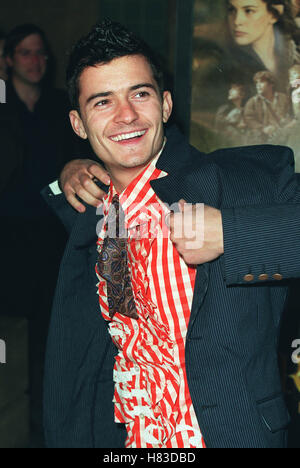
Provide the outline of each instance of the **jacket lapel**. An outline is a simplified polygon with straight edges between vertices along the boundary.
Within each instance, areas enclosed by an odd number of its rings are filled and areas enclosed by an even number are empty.
[[[167,131],[167,144],[157,164],[157,168],[169,173],[171,176],[175,173],[181,172],[181,176],[184,180],[184,175],[187,171],[189,166],[195,161],[195,156],[200,161],[202,155],[198,152],[194,154],[194,150],[176,128],[173,127],[169,133]],[[193,187],[189,187],[184,184],[173,183],[172,177],[165,177],[151,181],[151,185],[158,197],[174,211],[179,211],[178,206],[178,201],[183,198],[189,203],[196,203],[200,201],[195,194]],[[188,337],[191,332],[194,323],[203,303],[208,287],[210,265],[208,263],[197,266],[197,271],[193,301],[188,330]]]

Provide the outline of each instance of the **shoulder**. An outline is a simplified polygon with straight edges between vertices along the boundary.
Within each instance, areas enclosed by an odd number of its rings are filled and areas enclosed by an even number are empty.
[[[207,155],[188,170],[185,179],[189,186],[199,187],[201,185],[206,187],[206,191],[212,200],[217,198],[219,206],[239,206],[266,203],[272,203],[278,199],[280,193],[286,193],[286,187],[294,176],[294,156],[293,151],[289,148],[280,146],[263,145],[259,146],[253,146],[222,149]]]
[[[294,154],[292,150],[286,146],[272,145],[253,145],[249,146],[246,146],[222,149],[215,151],[209,155],[210,157],[215,163],[226,166],[230,162],[237,162],[239,165],[244,163],[252,163],[266,166],[273,170],[277,170],[277,165],[283,166],[292,163],[294,158]]]
[[[254,185],[258,179],[262,181],[266,179],[272,183],[277,183],[278,179],[287,178],[294,174],[294,153],[290,148],[282,146],[264,145],[257,145],[255,146],[250,146],[222,149],[214,152],[209,155],[209,160],[208,164],[212,165],[216,170],[232,180],[252,180]]]
[[[256,105],[259,102],[261,102],[261,98],[260,100],[259,96],[256,95],[254,96],[249,99],[248,100],[246,104],[246,106],[252,105]]]
[[[289,101],[289,96],[286,94],[281,92],[277,92],[277,95],[279,99],[285,102],[285,101]]]

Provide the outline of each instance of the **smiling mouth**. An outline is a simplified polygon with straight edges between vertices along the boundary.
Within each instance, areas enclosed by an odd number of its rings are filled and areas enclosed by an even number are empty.
[[[145,130],[141,130],[143,131],[137,131],[129,133],[120,134],[115,136],[110,137],[112,141],[117,142],[121,142],[133,140],[143,137],[146,133],[147,131]]]

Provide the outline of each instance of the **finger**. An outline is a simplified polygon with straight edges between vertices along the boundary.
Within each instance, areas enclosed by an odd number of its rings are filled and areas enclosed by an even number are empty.
[[[77,185],[77,190],[80,190],[81,187],[93,197],[99,201],[102,201],[106,193],[98,187],[96,183],[87,176],[85,174],[84,176],[80,178],[80,185]],[[79,195],[79,193],[78,193],[75,188],[75,192]]]
[[[69,203],[74,209],[80,213],[84,213],[86,210],[85,206],[76,198],[75,194],[68,194],[70,195],[66,195],[66,198]]]
[[[96,198],[96,197],[86,190],[81,186],[81,185],[77,187],[79,188],[75,188],[75,192],[77,196],[78,197],[87,204],[96,207],[98,207],[101,200],[101,199]]]
[[[92,176],[96,178],[100,181],[106,185],[109,185],[111,180],[109,175],[105,169],[100,165],[96,163],[93,163],[89,168],[89,172]]]

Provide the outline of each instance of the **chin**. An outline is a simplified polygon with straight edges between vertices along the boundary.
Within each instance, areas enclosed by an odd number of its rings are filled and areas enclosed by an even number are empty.
[[[149,164],[152,159],[152,158],[147,157],[141,158],[143,157],[135,156],[137,157],[133,157],[126,159],[125,159],[121,162],[124,164],[122,164],[124,168],[137,168],[143,166],[147,166],[145,165]]]
[[[252,44],[252,41],[245,37],[234,37],[234,39],[235,43],[239,46],[248,46]]]

